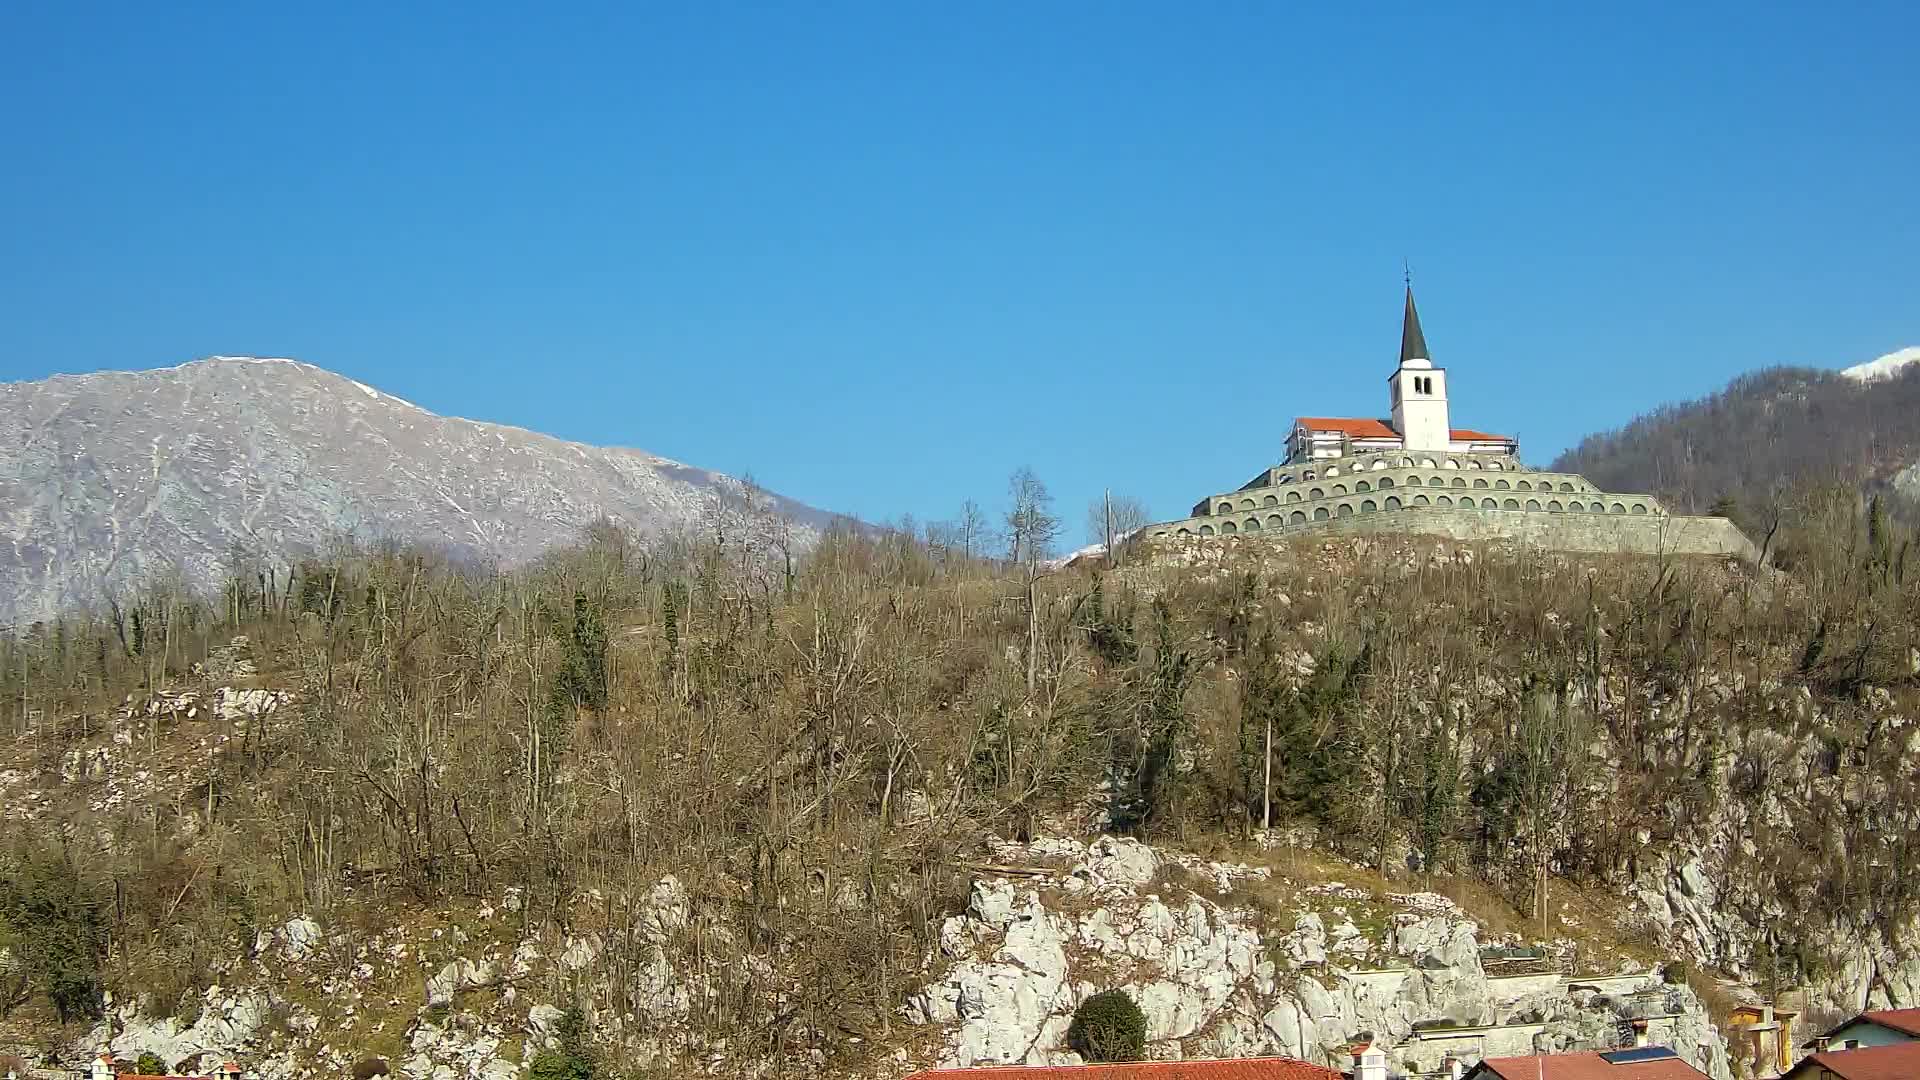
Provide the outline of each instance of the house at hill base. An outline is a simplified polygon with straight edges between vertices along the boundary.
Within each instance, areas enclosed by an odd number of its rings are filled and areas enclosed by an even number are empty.
[[[86,1080],[242,1080],[241,1066],[232,1061],[224,1061],[219,1066],[203,1076],[193,1076],[170,1074],[144,1074],[139,1071],[136,1063],[113,1057],[109,1054],[101,1054],[93,1060],[82,1076]]]
[[[1866,1011],[1803,1044],[1803,1048],[1818,1052],[1851,1050],[1905,1043],[1920,1042],[1920,1008]]]
[[[1334,1069],[1291,1058],[1267,1057],[1236,1059],[1195,1059],[1058,1066],[1011,1065],[938,1069],[914,1073],[906,1080],[1343,1080],[1348,1075]],[[1384,1056],[1380,1057],[1378,1075],[1354,1075],[1356,1080],[1386,1080]]]
[[[1920,1039],[1905,1042],[1867,1046],[1854,1049],[1819,1051],[1803,1059],[1785,1074],[1787,1080],[1912,1080],[1920,1077]]]
[[[1648,1046],[1608,1052],[1585,1052],[1484,1059],[1465,1074],[1465,1080],[1652,1080],[1699,1080],[1706,1075],[1679,1057],[1668,1047]]]
[[[1328,534],[1419,534],[1466,540],[1507,540],[1553,550],[1604,553],[1689,554],[1758,558],[1757,548],[1737,527],[1723,518],[1672,514],[1652,495],[1604,492],[1578,474],[1534,471],[1520,461],[1517,437],[1453,426],[1448,372],[1432,362],[1410,285],[1406,292],[1399,363],[1388,376],[1388,414],[1379,418],[1297,417],[1287,432],[1282,462],[1264,469],[1240,487],[1199,499],[1188,518],[1149,525],[1139,533],[1151,543]]]

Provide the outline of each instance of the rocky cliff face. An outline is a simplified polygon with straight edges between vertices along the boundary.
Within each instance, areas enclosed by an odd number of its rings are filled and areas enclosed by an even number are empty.
[[[68,376],[0,386],[0,626],[103,605],[106,600],[149,585],[177,580],[201,591],[218,587],[236,558],[281,562],[343,538],[421,544],[464,557],[509,563],[531,559],[604,516],[642,531],[684,523],[748,500],[745,487],[732,478],[639,451],[582,446],[512,427],[439,416],[326,370],[289,360],[219,357],[167,369]],[[828,515],[783,498],[756,492],[763,511],[791,518],[803,539],[828,521]]]
[[[1716,788],[1744,788],[1746,797],[1720,800],[1684,834],[1662,842],[1643,835],[1622,890],[1662,935],[1662,948],[1757,987],[1771,980],[1777,950],[1810,975],[1798,988],[1811,1015],[1823,1023],[1872,1009],[1920,1006],[1920,923],[1891,909],[1870,913],[1843,910],[1844,885],[1830,868],[1808,880],[1806,851],[1847,852],[1840,864],[1898,868],[1897,875],[1911,874],[1901,838],[1912,823],[1911,799],[1896,778],[1912,766],[1892,763],[1890,779],[1865,768],[1841,769],[1823,735],[1841,722],[1840,709],[1858,709],[1907,762],[1920,754],[1920,727],[1907,702],[1882,689],[1868,688],[1852,703],[1823,703],[1803,687],[1763,686],[1782,722],[1774,727],[1723,732],[1719,752],[1703,763]],[[1709,677],[1700,690],[1705,697],[1732,699],[1738,691],[1723,678]],[[1911,673],[1920,674],[1920,651],[1906,662]]]
[[[1067,839],[1001,846],[1003,860],[1054,863],[1056,872],[1021,879],[985,878],[975,882],[967,911],[946,921],[941,934],[941,973],[907,1002],[908,1019],[943,1030],[945,1065],[1079,1062],[1065,1038],[1076,1005],[1096,992],[1123,986],[1144,1010],[1153,1055],[1164,1058],[1281,1055],[1339,1064],[1355,1038],[1366,1035],[1388,1048],[1396,1067],[1411,1074],[1439,1071],[1445,1055],[1478,1056],[1620,1046],[1622,1021],[1649,1019],[1649,1033],[1717,1078],[1730,1075],[1726,1045],[1691,992],[1662,984],[1657,972],[1624,961],[1620,970],[1568,980],[1556,971],[1490,978],[1482,962],[1482,929],[1449,899],[1431,894],[1373,894],[1335,882],[1299,889],[1278,905],[1256,906],[1271,884],[1266,870],[1215,863],[1106,836],[1087,846]],[[1191,881],[1213,898],[1176,883]]]
[[[1078,1062],[1065,1037],[1076,1004],[1101,989],[1126,988],[1148,1017],[1151,1055],[1162,1058],[1282,1055],[1340,1064],[1354,1038],[1366,1035],[1388,1048],[1396,1073],[1434,1073],[1449,1053],[1463,1057],[1620,1046],[1623,1021],[1648,1017],[1647,1032],[1720,1080],[1731,1076],[1726,1043],[1691,992],[1666,985],[1644,964],[1570,980],[1556,972],[1490,976],[1481,958],[1494,939],[1451,901],[1433,894],[1377,894],[1334,882],[1302,888],[1275,907],[1269,872],[1105,836],[1088,845],[1066,838],[997,846],[996,859],[1052,866],[1048,872],[976,879],[966,912],[946,920],[925,984],[901,1006],[902,1019],[934,1036],[868,1062],[872,1075],[900,1075],[918,1066]],[[128,1057],[150,1052],[171,1063],[203,1056],[240,1057],[264,1080],[346,1071],[370,1047],[383,1047],[394,1074],[416,1080],[512,1080],[553,1040],[561,1002],[588,1000],[599,1026],[640,1033],[622,1049],[628,1064],[691,1056],[719,1075],[762,1075],[772,1066],[731,1057],[724,1041],[694,1035],[689,1014],[717,988],[673,939],[690,923],[690,897],[669,877],[642,899],[654,962],[620,980],[600,963],[597,939],[526,932],[518,894],[438,913],[430,925],[327,925],[303,915],[261,932],[215,965],[219,978],[182,1020],[124,1002],[69,1049],[76,1060],[103,1047]]]

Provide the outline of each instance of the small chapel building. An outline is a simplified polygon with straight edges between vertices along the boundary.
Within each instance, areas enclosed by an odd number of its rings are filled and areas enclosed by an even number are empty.
[[[1725,518],[1672,515],[1651,495],[1604,492],[1578,474],[1536,471],[1521,463],[1517,438],[1452,425],[1448,372],[1433,363],[1409,284],[1406,293],[1398,364],[1388,376],[1388,415],[1368,418],[1296,417],[1286,435],[1282,459],[1236,489],[1207,496],[1196,503],[1187,519],[1148,525],[1140,534],[1147,542],[1215,539],[1313,532],[1425,534],[1464,540],[1506,540],[1562,551],[1724,555],[1757,559],[1753,543]]]

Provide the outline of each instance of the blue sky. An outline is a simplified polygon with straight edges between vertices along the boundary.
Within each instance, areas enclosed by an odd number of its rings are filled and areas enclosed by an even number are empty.
[[[1078,538],[1081,507],[1107,485],[1170,517],[1275,460],[1293,414],[1379,415],[1398,342],[1401,257],[1411,258],[1428,341],[1450,375],[1457,424],[1518,433],[1537,464],[1583,436],[1774,362],[1847,365],[1920,341],[1920,17],[1914,4],[1325,5],[1120,3],[549,5],[129,5],[17,2],[0,14],[0,381],[103,368],[150,368],[217,353],[297,356],[443,412],[649,451],[756,478],[786,495],[875,519],[945,517],[967,496],[998,506],[1011,469],[1030,463],[1052,487]]]

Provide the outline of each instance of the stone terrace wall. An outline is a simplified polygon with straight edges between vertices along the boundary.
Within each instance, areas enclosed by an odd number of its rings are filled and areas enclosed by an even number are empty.
[[[1731,556],[1753,561],[1758,559],[1758,548],[1735,526],[1724,518],[1692,516],[1636,516],[1489,512],[1484,510],[1414,508],[1332,519],[1281,535],[1360,535],[1384,533],[1442,536],[1458,540],[1507,540],[1558,551],[1592,553],[1661,554]]]

